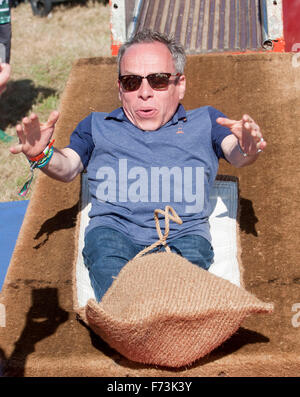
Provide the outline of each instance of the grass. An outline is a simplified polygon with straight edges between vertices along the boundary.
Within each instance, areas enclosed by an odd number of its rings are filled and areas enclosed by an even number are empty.
[[[30,175],[28,163],[24,155],[13,155],[8,151],[11,144],[18,141],[15,131],[16,124],[32,112],[36,113],[42,122],[46,121],[50,112],[59,108],[61,95],[63,91],[73,64],[78,58],[101,56],[110,56],[110,13],[109,6],[99,2],[88,1],[84,5],[72,2],[55,5],[51,13],[45,18],[34,16],[29,2],[20,4],[12,10],[12,28],[13,32],[11,58],[12,76],[6,91],[0,98],[0,128],[13,140],[9,143],[0,139],[0,201],[15,201],[24,199],[16,194]],[[25,198],[30,200],[32,187]]]

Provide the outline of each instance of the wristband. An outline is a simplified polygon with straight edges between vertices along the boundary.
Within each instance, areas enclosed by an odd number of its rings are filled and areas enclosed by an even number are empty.
[[[55,140],[51,141],[53,142],[49,142],[49,143],[42,153],[37,156],[32,158],[28,158],[29,161],[34,162],[38,161],[44,158],[48,154],[49,150],[53,145]]]
[[[39,161],[35,161],[29,160],[30,166],[30,167],[33,171],[34,168],[42,168],[48,164],[54,152],[53,146],[48,149],[48,147],[47,147],[43,153],[45,153],[45,156],[40,160]],[[47,148],[48,150],[46,151]]]
[[[31,178],[27,181],[26,181],[19,193],[17,194],[23,197],[26,195],[33,180],[34,174],[34,169],[36,168],[40,168],[40,169],[44,167],[48,164],[52,157],[54,152],[53,146],[54,140],[52,142],[47,145],[47,146],[41,154],[33,158],[29,158],[28,160],[30,164]]]
[[[249,153],[244,152],[240,145],[239,140],[237,142],[238,149],[240,153],[241,153],[243,157],[247,157],[252,155],[247,154]],[[257,154],[263,151],[261,150],[263,149],[258,149],[256,153],[254,154]],[[261,137],[260,142],[262,142],[265,140],[262,138]]]

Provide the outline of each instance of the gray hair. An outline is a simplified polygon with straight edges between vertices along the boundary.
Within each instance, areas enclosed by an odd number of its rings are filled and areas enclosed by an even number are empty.
[[[183,74],[186,60],[186,56],[185,51],[182,45],[176,41],[174,37],[161,33],[157,31],[153,31],[149,29],[145,29],[138,32],[123,44],[120,48],[118,54],[118,72],[120,75],[120,66],[122,58],[129,47],[135,44],[158,42],[164,43],[169,50],[173,58],[174,64],[175,69],[177,73]]]

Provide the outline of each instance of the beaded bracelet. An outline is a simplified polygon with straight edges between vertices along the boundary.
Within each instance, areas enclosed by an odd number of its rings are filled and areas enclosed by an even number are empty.
[[[33,158],[28,158],[28,160],[30,164],[31,178],[27,181],[25,183],[21,190],[19,191],[18,195],[24,197],[27,193],[32,182],[34,175],[34,169],[36,168],[40,168],[40,169],[44,167],[48,164],[52,157],[54,152],[53,146],[54,140],[52,142],[47,145],[47,146],[41,154]]]

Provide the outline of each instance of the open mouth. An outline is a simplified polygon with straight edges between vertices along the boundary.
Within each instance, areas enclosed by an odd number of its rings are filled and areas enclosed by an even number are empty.
[[[137,112],[138,116],[142,118],[148,118],[153,117],[156,113],[156,109],[152,108],[146,108],[142,109],[139,109]]]

